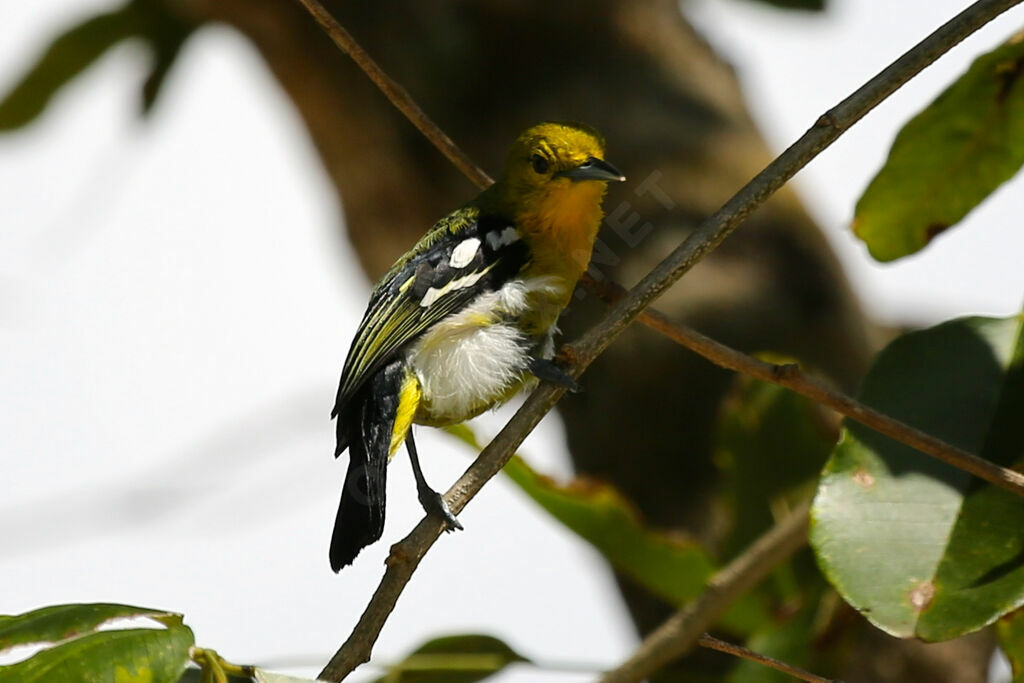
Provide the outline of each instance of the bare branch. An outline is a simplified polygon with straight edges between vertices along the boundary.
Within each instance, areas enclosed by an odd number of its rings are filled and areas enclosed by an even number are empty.
[[[754,586],[777,566],[806,544],[809,524],[808,506],[805,504],[763,535],[712,577],[703,593],[648,635],[630,658],[616,669],[608,672],[600,679],[601,683],[624,683],[642,680],[691,649],[722,612],[739,597]]]
[[[965,37],[1022,0],[979,0],[924,40],[818,120],[812,128],[737,193],[610,310],[603,319],[566,350],[573,362],[572,372],[577,377],[640,312],[731,233],[743,219],[763,203],[790,178],[881,101]],[[349,638],[319,675],[322,680],[340,681],[358,665],[368,660],[374,642],[419,562],[441,533],[441,521],[427,517],[404,539],[394,546],[382,581]],[[453,511],[460,512],[489,478],[497,474],[523,440],[565,392],[561,388],[546,384],[538,388],[445,496]],[[411,100],[406,93],[379,68],[316,0],[300,0],[344,51],[348,52],[422,132],[477,184],[483,186],[488,180]],[[708,598],[691,620],[709,623],[728,603]],[[701,627],[689,641],[669,647],[668,651],[685,651],[705,628]],[[746,570],[756,576],[757,567]]]
[[[711,636],[705,633],[697,641],[697,645],[706,648],[715,650],[754,662],[772,668],[809,683],[839,683],[833,680],[825,678],[773,658],[755,652],[744,647],[727,642]]]
[[[637,316],[638,321],[721,367],[743,373],[790,389],[896,440],[1013,493],[1024,496],[1024,474],[1003,467],[943,441],[861,403],[814,377],[806,375],[794,364],[779,365],[765,362],[735,350],[688,327],[672,323],[662,312],[648,308]],[[598,282],[587,275],[586,286],[608,302],[615,303],[626,295],[622,288],[608,281]]]
[[[459,147],[450,138],[418,105],[403,87],[386,74],[345,28],[341,26],[318,0],[299,0],[337,46],[344,52],[349,55],[391,102],[440,151],[470,180],[482,189],[493,183],[492,179]]]

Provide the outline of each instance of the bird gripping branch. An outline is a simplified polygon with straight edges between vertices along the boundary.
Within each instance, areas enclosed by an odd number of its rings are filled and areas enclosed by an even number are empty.
[[[330,547],[331,568],[336,572],[352,562],[361,549],[379,539],[384,529],[386,467],[403,441],[407,445],[421,503],[426,512],[444,519],[448,530],[463,528],[439,495],[425,482],[411,429],[413,423],[441,426],[459,423],[504,402],[539,379],[577,388],[575,381],[552,362],[556,324],[589,260],[602,216],[601,205],[608,181],[625,181],[624,175],[603,159],[604,144],[600,134],[583,124],[543,123],[526,130],[513,144],[501,178],[471,201],[443,218],[377,282],[346,359],[332,416],[337,418],[337,456],[349,449],[349,463]]]

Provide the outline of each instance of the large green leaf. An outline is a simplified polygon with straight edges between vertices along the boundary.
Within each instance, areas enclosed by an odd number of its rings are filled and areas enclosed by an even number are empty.
[[[997,625],[997,630],[1000,646],[1010,662],[1012,669],[1013,678],[1011,683],[1024,683],[1024,610],[1019,610],[1000,619]]]
[[[400,662],[388,667],[388,673],[377,679],[374,683],[472,683],[483,680],[500,671],[510,664],[529,661],[502,641],[489,635],[467,634],[436,638],[422,645]]]
[[[58,90],[93,63],[112,46],[136,33],[139,28],[139,16],[131,4],[118,10],[93,16],[55,38],[38,60],[14,87],[0,101],[0,131],[14,130],[30,122],[42,112]]]
[[[0,620],[0,653],[15,646],[44,644],[48,646],[26,659],[0,668],[0,683],[41,683],[57,681],[128,683],[134,681],[157,683],[177,681],[185,669],[194,640],[191,630],[183,624],[180,615],[164,611],[110,604],[56,605]],[[113,620],[143,617],[159,622],[161,628],[128,628],[117,630],[100,630],[102,625]]]
[[[1024,162],[1024,79],[1020,78],[1024,64],[1024,34],[1019,34],[1004,45],[978,58],[965,74],[902,128],[894,142],[887,161],[857,203],[853,228],[877,260],[888,261],[916,252],[938,234],[956,223],[1000,185],[1014,175]]]
[[[1024,604],[1024,500],[855,423],[848,424],[825,469],[812,511],[811,541],[825,574],[848,602],[883,630],[900,637],[914,636],[931,641],[949,639],[977,629]],[[974,318],[961,319],[900,337],[879,354],[861,389],[861,401],[947,441],[1002,465],[1021,464],[1024,452],[1024,315],[1004,319]]]
[[[634,507],[613,486],[579,476],[567,485],[561,485],[535,471],[519,456],[513,456],[503,471],[529,496],[555,518],[592,545],[619,571],[673,605],[682,605],[698,596],[718,567],[698,542],[681,534],[656,531],[644,525]],[[728,611],[722,621],[723,626],[745,634],[768,618],[763,600],[746,595]],[[462,424],[447,430],[479,451],[479,445],[471,431]]]

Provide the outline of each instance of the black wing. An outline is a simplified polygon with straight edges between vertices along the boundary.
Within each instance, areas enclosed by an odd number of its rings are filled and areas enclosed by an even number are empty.
[[[479,215],[475,208],[469,207],[455,212],[435,226],[416,246],[411,253],[395,264],[375,288],[362,322],[351,345],[342,374],[336,402],[332,415],[347,421],[345,411],[353,396],[369,377],[400,350],[434,324],[466,307],[481,293],[496,290],[523,270],[529,261],[529,252],[512,222],[495,216]],[[340,438],[337,453],[342,452],[347,444]]]

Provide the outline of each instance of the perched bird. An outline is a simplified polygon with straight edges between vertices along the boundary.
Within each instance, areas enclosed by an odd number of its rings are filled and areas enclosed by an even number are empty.
[[[413,423],[442,426],[459,423],[511,398],[516,392],[540,379],[575,388],[575,381],[552,362],[557,320],[589,262],[602,215],[601,205],[607,182],[626,180],[614,166],[603,160],[603,140],[595,130],[577,123],[542,123],[527,130],[515,141],[500,179],[468,203],[440,220],[407,254],[400,258],[376,285],[346,359],[332,416],[337,418],[337,456],[349,448],[349,463],[330,547],[331,568],[336,572],[352,562],[361,549],[379,539],[384,525],[386,466],[404,440],[407,445],[421,504],[427,512],[445,520],[448,530],[462,528],[439,494],[428,486],[422,473],[411,429]]]

